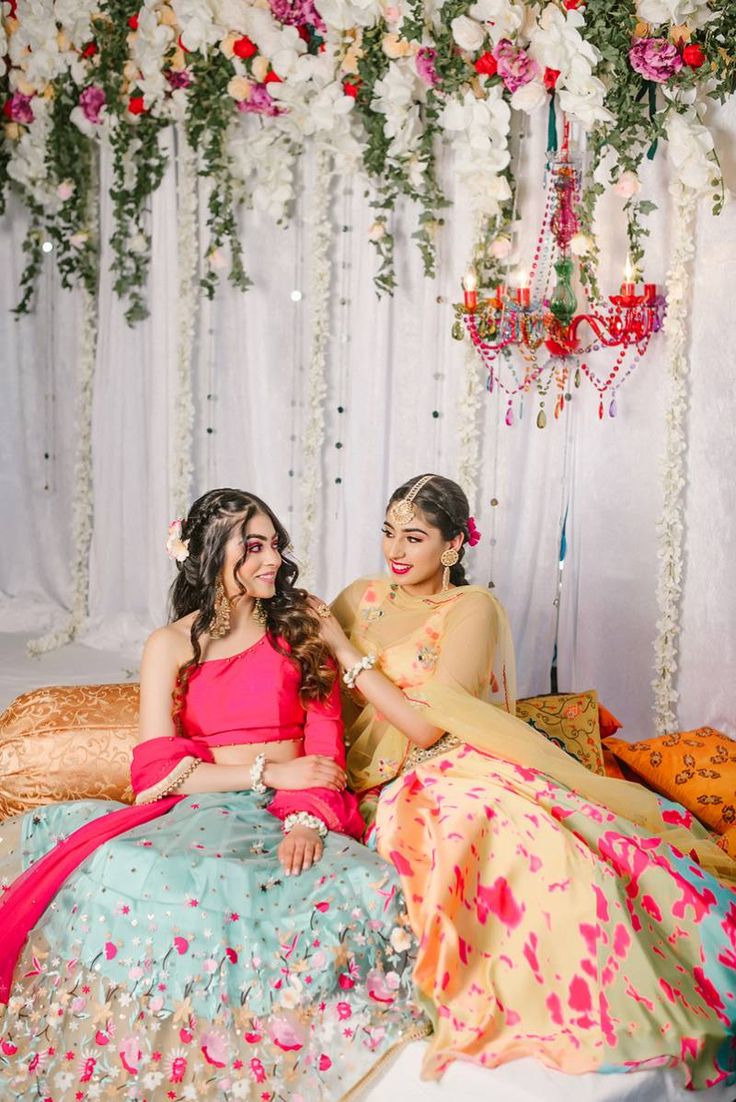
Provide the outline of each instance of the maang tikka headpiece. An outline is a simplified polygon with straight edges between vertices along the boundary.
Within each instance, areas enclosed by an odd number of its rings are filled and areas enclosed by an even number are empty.
[[[431,474],[422,477],[413,485],[405,497],[395,502],[389,509],[389,517],[396,526],[404,526],[411,522],[416,514],[417,508],[414,503],[414,499],[421,490],[434,476]]]

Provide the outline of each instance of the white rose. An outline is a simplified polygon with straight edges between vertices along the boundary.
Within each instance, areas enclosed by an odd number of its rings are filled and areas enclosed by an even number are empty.
[[[524,23],[525,11],[524,5],[507,0],[478,0],[469,10],[469,14],[472,18],[488,24],[488,33],[495,44],[505,38],[513,39]]]
[[[531,113],[547,102],[547,91],[543,83],[538,80],[533,80],[519,88],[511,95],[511,106],[515,109]]]
[[[640,191],[641,184],[637,175],[632,171],[627,170],[622,173],[617,181],[613,186],[614,192],[622,198],[629,199]]]
[[[574,256],[584,256],[591,250],[593,243],[592,239],[588,236],[582,233],[576,233],[572,238],[570,244],[570,248]]]
[[[390,943],[396,952],[403,952],[409,949],[412,944],[412,938],[405,928],[399,927],[395,927],[392,931],[390,937]]]
[[[502,260],[507,258],[511,252],[512,246],[510,238],[505,235],[498,235],[492,242],[490,248],[491,255],[496,259]]]
[[[460,48],[469,52],[475,52],[480,49],[486,38],[485,28],[475,20],[465,16],[459,16],[452,20],[451,29],[454,40]]]
[[[373,242],[376,242],[382,239],[386,234],[386,228],[384,222],[377,221],[373,223],[368,232],[368,239]]]
[[[637,14],[642,21],[656,25],[668,22],[674,25],[680,25],[685,24],[692,28],[700,28],[716,16],[715,12],[710,10],[706,0],[637,0]]]

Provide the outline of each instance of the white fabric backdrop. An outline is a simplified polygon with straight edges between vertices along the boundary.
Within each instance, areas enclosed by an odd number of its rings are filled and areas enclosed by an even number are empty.
[[[661,336],[619,397],[619,417],[598,423],[595,395],[584,386],[561,421],[540,432],[529,407],[521,423],[508,430],[496,397],[483,397],[480,494],[474,506],[483,541],[467,556],[473,581],[494,583],[515,625],[521,693],[548,691],[557,615],[558,551],[562,516],[569,509],[567,558],[560,611],[559,687],[597,688],[633,737],[651,733],[652,642],[655,634],[656,523],[665,403],[665,348]],[[318,592],[329,598],[354,576],[380,568],[379,529],[388,492],[407,477],[431,469],[457,476],[458,397],[465,347],[450,339],[451,309],[469,253],[470,229],[458,195],[439,241],[438,279],[424,280],[405,212],[396,218],[399,290],[392,300],[376,300],[371,280],[376,262],[366,234],[373,217],[361,181],[334,184],[332,213],[334,260],[319,553],[315,568]],[[175,172],[171,169],[152,203],[151,318],[129,330],[107,274],[102,277],[94,418],[95,527],[91,555],[91,621],[85,642],[133,654],[148,631],[163,620],[170,567],[162,548],[170,512],[176,349],[177,224]],[[252,213],[243,218],[245,258],[256,285],[246,296],[223,285],[214,301],[200,303],[195,350],[195,495],[215,485],[237,485],[257,491],[283,516],[299,550],[305,381],[310,339],[310,227],[304,220],[312,167],[305,163],[293,225],[283,229]],[[16,322],[8,313],[16,298],[25,217],[14,206],[0,225],[0,343],[4,381],[0,431],[4,547],[0,565],[1,627],[37,631],[60,621],[71,596],[71,496],[73,491],[75,366],[78,333],[76,295],[61,290],[47,260],[35,313]],[[734,554],[736,543],[733,478],[736,409],[728,342],[736,237],[736,212],[729,206],[719,220],[701,210],[694,301],[680,719],[683,725],[711,723],[736,734],[732,671],[736,664]],[[660,205],[652,221],[646,279],[664,281],[671,224],[663,155],[646,172],[646,193]],[[523,250],[528,262],[541,204],[542,148],[538,134],[523,153]],[[613,291],[620,280],[625,248],[621,201],[611,197],[604,207],[601,228],[603,286]],[[734,149],[736,110],[733,104],[719,112],[720,150]],[[725,164],[727,179],[736,180],[734,160]],[[109,226],[109,205],[103,204],[103,233]]]

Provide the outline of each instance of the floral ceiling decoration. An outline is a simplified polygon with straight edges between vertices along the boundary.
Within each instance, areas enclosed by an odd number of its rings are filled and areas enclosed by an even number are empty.
[[[113,271],[131,323],[146,314],[145,287],[149,250],[148,202],[167,166],[159,141],[161,128],[181,123],[210,189],[203,289],[211,296],[223,269],[237,287],[248,288],[248,243],[238,236],[237,210],[242,204],[287,220],[294,194],[296,160],[308,144],[331,154],[340,173],[364,169],[377,214],[369,236],[377,252],[376,285],[389,293],[394,286],[392,211],[400,196],[417,205],[415,237],[428,275],[434,272],[434,247],[446,203],[435,170],[440,145],[449,144],[464,200],[480,221],[474,264],[489,284],[499,263],[508,258],[513,230],[512,134],[515,116],[547,110],[553,136],[556,107],[585,134],[589,153],[584,193],[585,278],[595,281],[595,201],[610,183],[625,201],[633,264],[639,263],[650,203],[640,193],[638,166],[666,138],[673,177],[696,193],[722,203],[722,185],[716,151],[704,117],[708,101],[732,94],[735,80],[736,6],[729,0],[552,0],[546,3],[495,0],[143,0],[4,0],[0,33],[0,97],[4,123],[0,156],[0,196],[15,190],[32,215],[19,310],[29,309],[44,240],[52,240],[64,284],[95,289],[100,251],[94,224],[100,145],[105,142],[112,152]]]

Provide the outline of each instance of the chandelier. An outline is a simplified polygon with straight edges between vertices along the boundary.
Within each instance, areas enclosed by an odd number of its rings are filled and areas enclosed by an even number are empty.
[[[667,300],[652,283],[640,284],[628,257],[620,292],[605,299],[589,295],[585,312],[578,313],[578,301],[573,285],[575,263],[570,244],[580,231],[581,167],[569,150],[569,125],[565,119],[562,147],[548,160],[545,205],[530,274],[520,273],[513,288],[499,283],[490,296],[479,298],[477,274],[471,268],[463,278],[464,302],[455,306],[454,338],[470,337],[488,372],[487,390],[500,392],[506,400],[505,422],[510,426],[523,409],[524,396],[534,393],[538,398],[537,427],[547,426],[546,400],[554,396],[554,418],[558,418],[573,395],[571,391],[586,380],[598,394],[598,418],[617,416],[617,393],[647,351],[651,337],[662,327]],[[598,376],[589,363],[590,356],[605,349],[615,350],[609,373]]]

